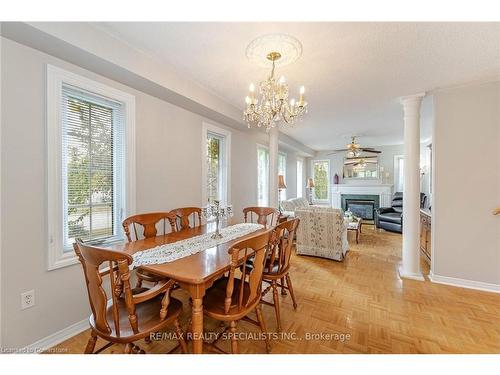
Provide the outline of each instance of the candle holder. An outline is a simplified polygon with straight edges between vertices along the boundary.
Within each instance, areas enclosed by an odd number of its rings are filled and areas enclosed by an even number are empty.
[[[216,200],[210,203],[205,207],[202,208],[202,214],[207,220],[215,218],[216,228],[215,233],[210,237],[213,239],[219,239],[223,237],[219,231],[220,227],[220,221],[229,217],[233,216],[232,206],[230,205],[221,208],[220,201]]]

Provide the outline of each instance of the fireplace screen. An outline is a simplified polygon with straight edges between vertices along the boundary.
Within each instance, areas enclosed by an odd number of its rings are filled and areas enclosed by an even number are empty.
[[[345,204],[346,202],[346,209],[351,211],[355,216],[360,217],[366,220],[374,220],[375,201],[371,200],[364,200],[346,199]]]

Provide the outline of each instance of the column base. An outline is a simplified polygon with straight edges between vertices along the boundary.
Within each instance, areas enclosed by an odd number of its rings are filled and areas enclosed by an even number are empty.
[[[399,267],[398,270],[398,271],[400,278],[413,279],[411,280],[425,281],[425,279],[421,273],[414,273],[403,270],[403,267]]]

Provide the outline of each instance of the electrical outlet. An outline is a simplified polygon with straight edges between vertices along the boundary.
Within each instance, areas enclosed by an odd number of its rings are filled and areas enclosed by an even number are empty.
[[[34,290],[30,290],[21,294],[21,308],[22,310],[33,307],[35,304],[35,292]]]

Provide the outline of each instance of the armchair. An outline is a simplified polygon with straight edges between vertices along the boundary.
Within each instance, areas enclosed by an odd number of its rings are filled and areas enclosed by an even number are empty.
[[[309,255],[322,257],[339,261],[343,260],[349,248],[347,237],[347,229],[348,223],[344,220],[344,216],[342,210],[328,207],[316,207],[312,206],[307,208],[299,208],[295,210],[295,216],[301,219],[297,231],[296,251],[298,255]]]
[[[375,214],[375,223],[377,228],[381,228],[390,231],[395,232],[402,233],[403,217],[402,218],[403,208],[403,192],[396,192],[393,197],[391,207],[384,207],[376,209]]]

